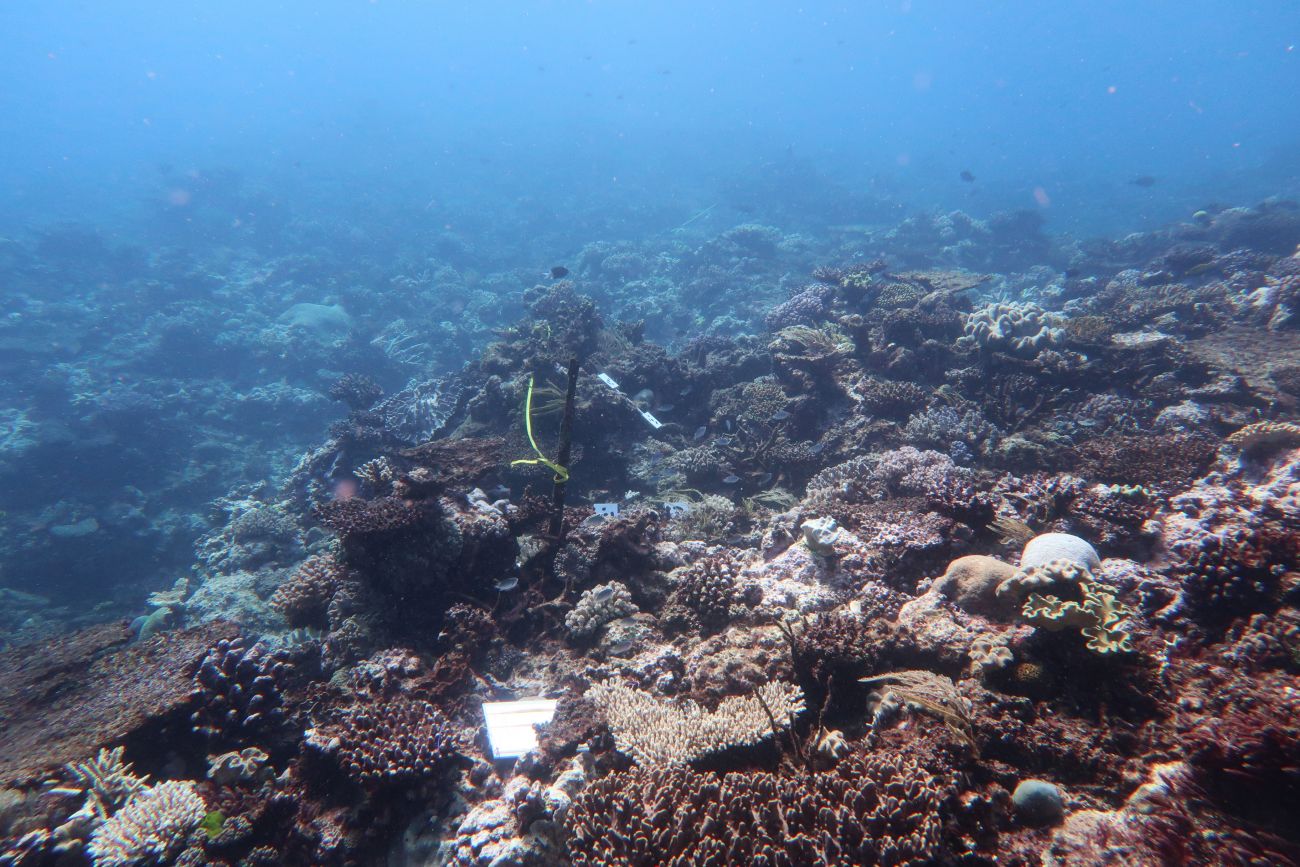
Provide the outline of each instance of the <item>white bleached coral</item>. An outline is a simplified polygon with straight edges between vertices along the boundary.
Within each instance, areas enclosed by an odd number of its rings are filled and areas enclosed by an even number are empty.
[[[1060,318],[1031,303],[1015,303],[995,302],[966,316],[964,329],[966,334],[958,340],[962,346],[1005,350],[1033,357],[1040,350],[1058,345],[1064,341],[1065,333],[1060,326]]]
[[[184,845],[187,837],[202,821],[208,809],[192,781],[169,781],[143,789],[122,808],[94,831],[89,848],[96,867],[126,867],[144,862],[164,860]]]
[[[804,707],[803,693],[796,685],[779,682],[771,682],[760,686],[754,695],[726,697],[714,711],[706,711],[693,701],[671,704],[642,691],[619,684],[600,684],[588,691],[587,697],[602,709],[618,749],[643,766],[663,766],[678,765],[730,747],[756,744],[780,729],[788,728]]]
[[[634,613],[638,610],[626,586],[618,582],[611,582],[595,587],[585,592],[565,618],[565,625],[570,636],[576,640],[588,638],[608,622]]]

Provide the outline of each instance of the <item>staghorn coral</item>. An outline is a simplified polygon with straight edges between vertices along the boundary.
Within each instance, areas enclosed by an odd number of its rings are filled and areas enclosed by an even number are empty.
[[[459,752],[460,740],[449,720],[429,702],[396,695],[380,703],[363,702],[329,710],[329,719],[307,730],[304,743],[307,747],[330,757],[349,778],[368,786],[386,786],[420,781],[440,773]]]
[[[939,452],[905,446],[891,451],[858,457],[820,471],[808,482],[806,500],[813,505],[832,502],[855,503],[872,502],[894,497],[942,495],[952,484],[969,479],[969,471],[955,466],[951,458]]]
[[[427,504],[414,505],[398,497],[391,496],[367,500],[356,497],[332,500],[317,507],[316,515],[323,524],[343,537],[377,534],[413,528],[426,523],[430,517]]]
[[[101,748],[95,758],[66,764],[63,768],[73,782],[85,790],[87,799],[82,811],[88,811],[101,820],[146,788],[148,779],[136,776],[131,765],[123,761],[125,747],[119,746],[111,750]]]
[[[857,401],[864,411],[873,415],[895,418],[909,414],[925,405],[930,393],[916,384],[903,380],[885,380],[869,377],[855,384],[849,392],[850,396]]]
[[[353,470],[353,474],[357,479],[364,483],[369,491],[382,492],[389,490],[397,475],[396,471],[387,457],[382,456],[365,462]]]
[[[1300,538],[1277,523],[1264,521],[1257,526],[1235,524],[1202,536],[1197,545],[1188,550],[1186,560],[1174,567],[1174,575],[1182,582],[1184,595],[1191,610],[1207,623],[1217,624],[1235,616],[1272,608],[1271,597],[1284,573],[1300,561]]]
[[[1160,490],[1178,489],[1186,486],[1203,474],[1216,456],[1217,447],[1214,441],[1200,434],[1170,433],[1170,434],[1100,437],[1081,442],[1074,452],[1078,459],[1077,472],[1099,482],[1142,486]]]
[[[93,832],[89,849],[97,867],[128,867],[146,861],[164,861],[183,846],[190,832],[198,826],[207,812],[207,806],[191,781],[168,781],[141,790],[128,803]]]
[[[627,867],[650,864],[713,864],[725,867],[759,864],[792,866],[817,864],[829,867],[912,867],[945,861],[950,854],[944,825],[958,790],[952,773],[926,767],[913,758],[854,752],[828,770],[817,774],[742,773],[712,774],[681,767],[662,769],[638,768],[595,781],[579,794],[566,817],[569,854],[575,867]]]
[[[755,744],[775,734],[774,729],[788,728],[804,707],[802,691],[792,684],[772,682],[760,686],[754,695],[726,697],[713,711],[705,711],[692,701],[672,705],[647,693],[619,684],[603,684],[592,687],[586,695],[603,713],[619,750],[646,767],[682,764],[728,748]]]

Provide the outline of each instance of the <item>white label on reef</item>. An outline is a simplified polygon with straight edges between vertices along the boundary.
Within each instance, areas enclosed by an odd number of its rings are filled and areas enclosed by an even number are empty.
[[[518,758],[538,746],[534,724],[548,723],[553,719],[558,700],[536,698],[499,702],[483,702],[483,710],[491,752],[496,759],[509,759]]]
[[[597,374],[597,378],[613,390],[618,391],[619,389],[619,384],[611,377],[607,374],[602,372]]]
[[[640,411],[640,414],[646,422],[650,424],[656,430],[662,427],[662,423],[654,415],[647,411]]]
[[[594,508],[595,514],[599,516],[610,517],[617,517],[619,513],[619,505],[616,503],[595,503]]]

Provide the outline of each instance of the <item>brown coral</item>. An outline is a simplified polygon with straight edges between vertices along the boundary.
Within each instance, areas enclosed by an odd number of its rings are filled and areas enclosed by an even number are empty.
[[[324,625],[326,618],[326,607],[338,587],[343,569],[332,555],[318,555],[309,558],[300,565],[285,583],[279,586],[270,599],[270,604],[284,615],[289,624],[295,627]]]
[[[4,737],[0,739],[0,783],[32,781],[56,766],[92,755],[100,747],[119,740],[189,702],[192,687],[191,676],[198,658],[216,641],[236,635],[237,627],[230,623],[214,622],[190,629],[165,633],[148,641],[127,645],[132,633],[123,624],[108,624],[0,654],[0,719],[4,719]]]
[[[819,774],[733,773],[718,775],[681,768],[614,773],[590,785],[576,800],[565,821],[571,832],[568,849],[576,867],[661,864],[768,865],[787,867],[816,864],[838,867],[856,865],[917,865],[934,863],[950,854],[945,837],[945,816],[958,790],[952,774],[926,768],[913,758],[859,753],[844,758],[830,770]]]
[[[309,747],[331,756],[346,775],[364,785],[383,785],[407,783],[429,778],[444,769],[460,748],[459,738],[449,720],[430,703],[401,696],[389,699],[381,704],[362,702],[333,710],[330,719],[307,731],[305,744]]]

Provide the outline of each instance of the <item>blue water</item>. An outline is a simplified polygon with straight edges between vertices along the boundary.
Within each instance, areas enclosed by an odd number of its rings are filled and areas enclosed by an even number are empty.
[[[519,293],[555,263],[609,263],[583,247],[618,241],[657,267],[743,223],[772,226],[805,252],[754,266],[755,306],[719,326],[718,280],[659,284],[678,294],[678,310],[648,312],[613,294],[625,277],[610,271],[585,286],[609,312],[647,320],[652,339],[681,342],[705,326],[733,333],[817,264],[814,241],[855,226],[884,230],[912,213],[1032,211],[1055,236],[1113,237],[1187,218],[1199,208],[1300,195],[1300,12],[1293,2],[1008,3],[474,2],[48,2],[0,6],[0,374],[1,583],[78,611],[109,598],[119,614],[139,611],[142,597],[191,570],[195,541],[227,519],[216,499],[278,480],[342,411],[323,395],[340,372],[365,369],[393,390],[414,374],[454,371],[525,310]],[[285,336],[285,318],[297,303],[345,309],[352,337],[305,346]],[[391,346],[424,345],[414,360],[392,358]]]
[[[804,192],[797,218],[849,222],[870,203],[987,213],[1014,207],[1044,208],[1053,230],[1097,234],[1142,228],[1177,217],[1210,201],[1244,202],[1295,191],[1299,157],[1300,13],[1294,3],[1102,2],[1049,4],[908,2],[824,3],[564,2],[8,3],[0,13],[0,130],[6,155],[0,167],[0,223],[7,232],[52,219],[78,219],[129,231],[159,197],[186,199],[189,174],[223,169],[266,191],[267,205],[365,225],[383,214],[427,225],[450,223],[475,238],[557,221],[576,229],[591,224],[617,234],[661,229],[715,203],[761,214],[793,186]],[[1158,179],[1155,187],[1132,186],[1140,175]]]

